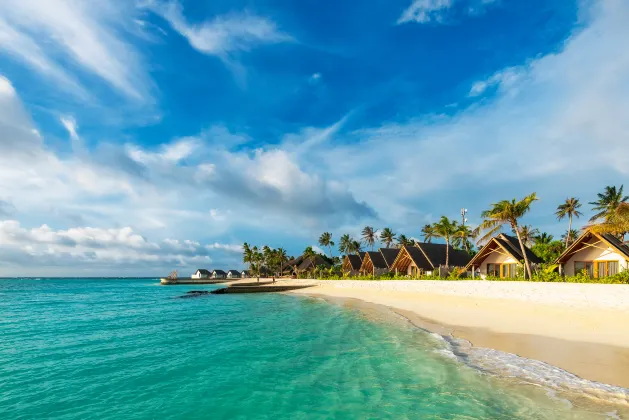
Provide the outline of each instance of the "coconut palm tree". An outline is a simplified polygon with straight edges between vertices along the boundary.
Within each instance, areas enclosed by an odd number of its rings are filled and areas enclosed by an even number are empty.
[[[353,253],[357,255],[359,255],[362,251],[362,247],[360,242],[355,240],[352,240],[349,246],[349,252],[347,253]]]
[[[598,219],[604,218],[613,217],[615,211],[621,203],[625,203],[629,200],[629,196],[623,196],[623,191],[624,185],[617,189],[615,186],[606,186],[604,192],[597,194],[599,200],[588,203],[594,206],[592,210],[598,212],[593,216],[591,217],[590,222],[594,222]]]
[[[365,244],[371,247],[372,252],[373,251],[375,242],[377,238],[377,229],[376,231],[373,227],[367,226],[362,230],[362,237]]]
[[[275,252],[275,255],[278,262],[280,266],[280,276],[284,275],[283,274],[283,266],[284,264],[287,260],[287,255],[286,250],[282,248],[278,248]]]
[[[401,248],[405,246],[412,246],[414,242],[413,240],[406,237],[406,235],[402,234],[398,237],[397,243],[399,248]]]
[[[622,237],[623,241],[626,233],[629,232],[629,203],[620,203],[611,215],[606,216],[606,220],[600,223],[591,225],[590,230],[596,233],[608,233]]]
[[[566,217],[570,218],[569,219],[568,235],[565,239],[565,243],[566,249],[572,240],[570,234],[572,231],[572,227],[573,217],[579,218],[582,214],[578,209],[582,206],[578,198],[571,197],[566,199],[564,203],[558,206],[555,214],[560,221]]]
[[[264,257],[262,253],[259,250],[257,246],[254,246],[251,251],[252,253],[252,260],[254,263],[255,270],[257,275],[257,281],[259,282],[260,279],[260,275],[262,264]]]
[[[390,248],[391,243],[395,242],[396,234],[395,235],[390,228],[385,228],[381,231],[380,238],[381,242],[383,242],[386,246],[386,248]]]
[[[561,237],[562,241],[564,241],[565,245],[566,248],[572,244],[576,240],[579,235],[578,231],[576,229],[572,229],[570,230],[565,232]]]
[[[243,263],[248,264],[249,270],[250,271],[252,270],[252,266],[254,262],[253,257],[252,249],[251,249],[249,244],[245,242],[243,245]]]
[[[332,240],[332,234],[328,232],[324,232],[320,237],[318,243],[320,246],[329,248],[328,249],[328,250],[330,258],[332,258],[332,248],[335,244]]]
[[[521,200],[514,199],[510,201],[504,200],[498,202],[491,205],[491,208],[481,213],[481,217],[484,219],[479,228],[487,233],[478,242],[485,242],[501,229],[504,224],[509,225],[516,234],[520,245],[525,264],[525,278],[528,272],[529,278],[532,278],[532,272],[531,268],[520,233],[519,224],[519,220],[529,211],[533,202],[537,200],[536,193],[532,193]]]
[[[530,247],[534,243],[536,239],[539,235],[539,230],[529,225],[525,225],[520,227],[520,235],[525,246]]]
[[[466,252],[470,253],[473,247],[473,245],[470,240],[474,240],[477,235],[477,233],[468,226],[466,225],[459,224],[457,232],[455,232],[453,239],[453,246],[458,247],[462,247]]]
[[[549,234],[546,232],[542,232],[542,233],[536,236],[535,235],[534,242],[537,244],[541,244],[543,245],[550,244],[554,239],[553,235]]]
[[[350,251],[351,245],[353,241],[349,234],[345,234],[341,236],[339,244],[339,252],[343,255],[349,255]]]
[[[316,268],[315,261],[316,263],[316,258],[317,254],[311,246],[309,246],[304,250],[303,254],[304,258],[309,260],[311,262],[311,266],[313,270]]]
[[[442,216],[439,222],[435,223],[432,227],[434,236],[439,238],[443,238],[446,243],[446,259],[445,264],[446,268],[449,267],[449,250],[451,241],[460,230],[460,227],[456,221],[452,220],[445,216]]]
[[[427,224],[421,229],[421,232],[425,243],[431,243],[431,240],[435,237],[434,232],[433,225]]]

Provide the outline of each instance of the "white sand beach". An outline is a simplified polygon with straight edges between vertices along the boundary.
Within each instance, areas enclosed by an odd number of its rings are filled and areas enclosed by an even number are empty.
[[[283,280],[282,283],[313,283],[316,287],[290,292],[303,295],[314,295],[331,299],[359,299],[365,302],[387,306],[422,327],[431,331],[468,340],[476,347],[490,348],[545,362],[589,380],[629,388],[629,286],[594,284],[468,281],[345,281]]]

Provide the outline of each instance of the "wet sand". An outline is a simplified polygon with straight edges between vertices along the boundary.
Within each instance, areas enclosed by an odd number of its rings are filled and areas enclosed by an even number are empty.
[[[561,304],[560,296],[555,298],[559,301],[551,305],[536,303],[530,299],[491,299],[465,295],[426,293],[387,290],[386,281],[372,288],[362,282],[358,287],[351,287],[350,282],[340,285],[318,281],[319,286],[292,293],[319,297],[345,303],[355,299],[373,304],[384,305],[423,329],[445,336],[451,336],[469,341],[473,346],[498,350],[530,359],[542,361],[588,380],[629,388],[629,311],[619,309],[616,301],[612,310],[595,299],[590,299],[587,304],[573,305],[574,301]],[[610,295],[615,292],[613,286],[609,290]],[[604,292],[599,291],[597,296],[605,296]],[[543,285],[535,284],[538,290],[541,286],[543,294]]]

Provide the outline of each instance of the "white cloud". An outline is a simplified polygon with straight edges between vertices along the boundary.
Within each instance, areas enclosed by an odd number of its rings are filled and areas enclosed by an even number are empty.
[[[497,86],[504,91],[506,91],[513,88],[521,77],[523,73],[521,69],[513,68],[507,68],[496,73],[487,79],[475,82],[470,89],[469,96],[473,97],[481,95],[486,92],[489,88]]]
[[[135,7],[129,4],[108,0],[95,2],[84,0],[5,0],[0,3],[0,49],[19,59],[36,71],[68,88],[82,98],[89,96],[79,82],[80,74],[71,74],[67,63],[69,58],[72,63],[84,71],[100,78],[125,95],[136,100],[149,100],[150,79],[143,67],[140,56],[133,46],[121,38],[120,34],[125,32],[125,25],[135,13]]]
[[[441,13],[445,10],[453,6],[453,0],[414,0],[412,4],[402,13],[397,22],[399,24],[411,22],[426,23],[431,21],[435,21],[439,22],[441,19]]]
[[[442,24],[446,22],[453,8],[458,5],[464,8],[466,15],[478,15],[484,12],[486,7],[498,0],[413,0],[412,4],[401,14],[396,23],[401,24],[412,22],[423,24],[432,23]]]
[[[287,42],[293,40],[290,36],[280,31],[275,23],[266,18],[253,15],[247,12],[216,17],[212,20],[197,24],[191,24],[185,19],[181,5],[176,0],[162,5],[153,6],[154,11],[164,17],[175,30],[187,39],[192,47],[205,54],[226,58],[232,53],[240,51],[248,51],[257,45]]]
[[[319,72],[315,73],[314,73],[310,76],[309,81],[310,83],[314,84],[320,81],[322,76],[321,73],[317,73]]]
[[[78,127],[76,120],[71,116],[63,116],[59,118],[61,123],[68,132],[71,138],[75,140],[79,138],[77,131]]]
[[[30,229],[22,227],[17,220],[1,220],[0,225],[0,250],[5,258],[0,258],[0,273],[14,265],[20,266],[35,265],[45,270],[48,264],[79,270],[86,267],[102,268],[111,265],[118,268],[127,266],[136,267],[153,267],[159,270],[166,270],[175,267],[192,267],[196,264],[208,264],[212,262],[222,262],[213,260],[212,254],[221,258],[226,254],[238,254],[242,252],[242,246],[216,243],[205,245],[189,240],[182,241],[167,239],[161,242],[152,242],[134,232],[130,227],[105,229],[89,227],[72,228],[65,230],[55,230],[46,225]],[[237,259],[229,256],[225,261],[233,264]],[[151,270],[146,274],[167,274]]]

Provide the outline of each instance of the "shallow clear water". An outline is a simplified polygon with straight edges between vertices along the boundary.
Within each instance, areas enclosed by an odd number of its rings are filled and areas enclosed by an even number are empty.
[[[606,418],[605,413],[576,407],[540,387],[518,384],[488,375],[464,365],[446,351],[443,341],[404,322],[327,303],[318,299],[273,294],[253,295],[211,295],[188,299],[177,299],[188,290],[209,289],[213,286],[159,286],[158,280],[48,279],[0,280],[0,419],[157,419],[217,419],[221,418],[298,419],[360,418],[427,419],[558,419]]]

